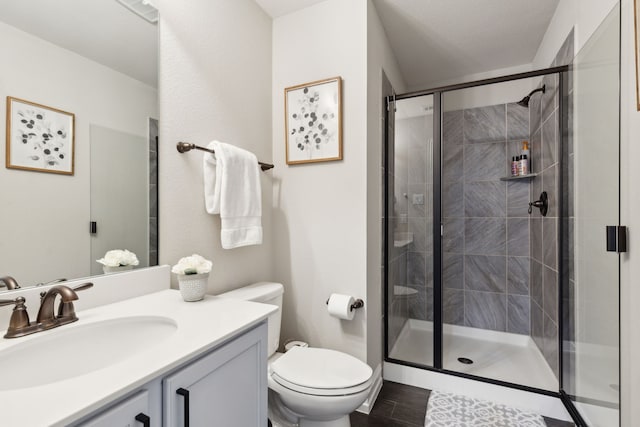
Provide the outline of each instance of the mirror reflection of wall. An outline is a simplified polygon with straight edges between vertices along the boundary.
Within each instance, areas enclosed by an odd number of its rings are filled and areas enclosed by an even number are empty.
[[[149,228],[149,159],[154,157],[148,144],[150,131],[149,118],[157,117],[157,26],[143,20],[114,0],[58,0],[54,2],[43,0],[23,0],[0,3],[0,53],[4,59],[0,74],[0,99],[12,96],[66,111],[75,114],[75,172],[73,176],[0,168],[0,198],[2,202],[0,228],[0,276],[9,275],[15,278],[21,286],[28,286],[60,277],[73,278],[89,276],[96,267],[95,257],[91,250],[90,218],[92,194],[91,189],[92,126],[111,129],[118,134],[134,136],[144,145],[145,155],[140,158],[141,165],[113,167],[109,175],[125,182],[139,181],[140,177],[127,174],[144,170],[145,193],[139,202],[133,202],[146,212],[147,218],[142,226],[144,238],[138,257],[148,261],[151,236],[157,233]],[[0,134],[5,135],[6,105],[4,101],[0,105]],[[0,144],[3,158],[6,144]],[[113,150],[113,156],[125,150]],[[135,249],[119,247],[111,249]]]

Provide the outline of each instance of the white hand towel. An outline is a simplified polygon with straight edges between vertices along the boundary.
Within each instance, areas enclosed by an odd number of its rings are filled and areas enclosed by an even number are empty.
[[[217,141],[212,141],[207,147],[214,150],[216,154],[205,154],[203,162],[204,176],[205,205],[208,213],[221,215],[221,242],[223,248],[228,249],[250,245],[262,244],[261,209],[261,191],[258,161],[256,156],[252,153],[232,145]]]

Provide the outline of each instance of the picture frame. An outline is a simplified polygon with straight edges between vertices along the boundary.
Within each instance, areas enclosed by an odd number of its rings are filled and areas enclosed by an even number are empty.
[[[14,97],[6,96],[6,168],[69,175],[74,175],[75,114]]]
[[[634,0],[634,44],[635,48],[636,82],[636,105],[637,111],[640,111],[640,35],[639,31],[638,20],[640,17],[640,0]]]
[[[334,77],[285,88],[285,128],[286,162],[289,165],[343,160],[342,144],[342,77]]]

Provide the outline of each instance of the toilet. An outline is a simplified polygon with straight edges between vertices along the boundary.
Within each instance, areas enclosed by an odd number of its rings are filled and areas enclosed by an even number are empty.
[[[275,305],[280,309],[268,317],[268,355],[269,418],[274,427],[288,427],[297,425],[301,427],[350,427],[349,414],[358,408],[367,398],[372,382],[372,369],[365,363],[350,355],[330,349],[295,346],[285,353],[278,353],[282,312],[283,290],[282,283],[260,282],[219,295],[220,297],[246,300]]]

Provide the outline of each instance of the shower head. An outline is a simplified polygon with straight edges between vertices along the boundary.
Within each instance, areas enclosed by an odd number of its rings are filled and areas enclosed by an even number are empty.
[[[545,93],[546,87],[546,85],[544,85],[540,88],[536,89],[532,91],[526,96],[521,100],[517,102],[517,104],[528,109],[530,98],[534,93],[539,92]]]

